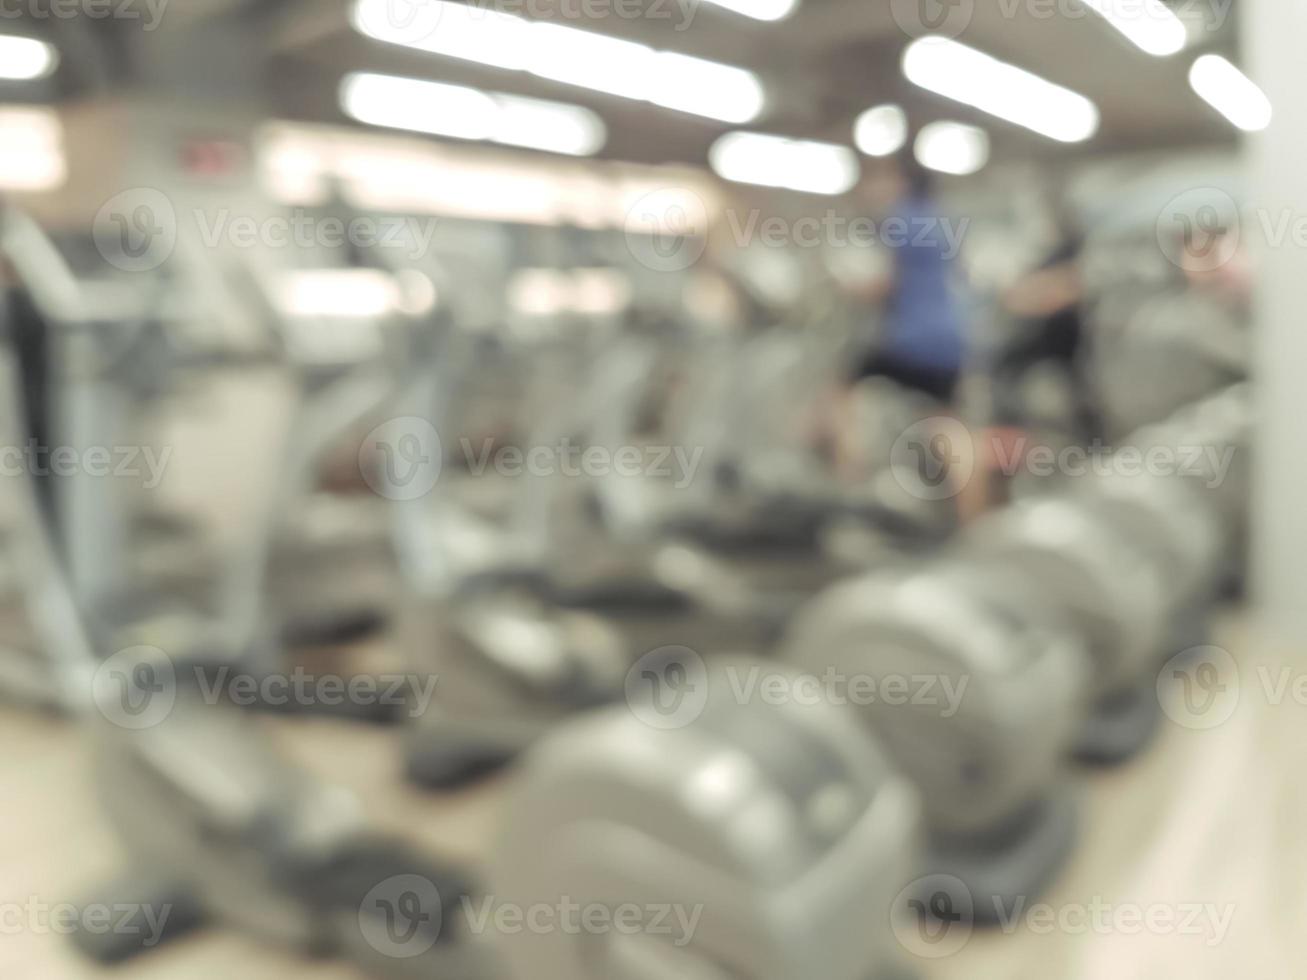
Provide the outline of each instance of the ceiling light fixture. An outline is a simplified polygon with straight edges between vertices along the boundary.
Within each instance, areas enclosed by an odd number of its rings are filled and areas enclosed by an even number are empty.
[[[606,128],[600,116],[583,107],[511,95],[484,92],[464,86],[371,73],[351,73],[341,82],[341,108],[354,119],[369,124],[461,139],[485,141],[576,156],[589,156],[599,151],[606,140]]]
[[[876,106],[863,112],[857,119],[854,126],[854,141],[858,149],[865,154],[876,157],[888,156],[898,151],[906,144],[908,136],[908,120],[905,112],[899,105],[885,104]]]
[[[980,170],[988,162],[990,150],[989,138],[984,129],[956,122],[942,121],[929,124],[920,130],[914,145],[914,154],[920,164],[929,169],[956,176],[970,175]]]
[[[0,35],[0,79],[24,81],[38,79],[52,74],[58,63],[58,53],[51,45],[33,38],[5,35]]]
[[[1071,143],[1087,140],[1097,131],[1100,117],[1097,107],[1084,96],[951,39],[932,36],[915,41],[906,49],[903,59],[903,73],[914,84],[1055,140]]]
[[[802,140],[751,132],[732,132],[722,136],[710,147],[709,160],[714,172],[725,180],[825,195],[839,195],[851,189],[859,178],[860,170],[856,155],[850,148],[835,144]]]
[[[485,10],[473,4],[429,0],[431,29],[419,34],[399,25],[387,12],[391,0],[356,0],[352,21],[358,31],[379,41],[508,70],[523,71],[538,77],[730,123],[748,123],[761,113],[766,100],[758,77],[748,70],[571,27]]]
[[[1239,129],[1250,132],[1264,130],[1273,118],[1273,106],[1266,93],[1227,58],[1209,53],[1198,58],[1192,66],[1189,75],[1190,84],[1196,93]]]

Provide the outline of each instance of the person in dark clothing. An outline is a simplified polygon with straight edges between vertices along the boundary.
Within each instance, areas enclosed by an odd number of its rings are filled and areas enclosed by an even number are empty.
[[[996,393],[996,423],[1005,426],[1024,427],[1029,421],[1019,399],[1003,396],[1020,390],[1020,381],[1032,370],[1042,365],[1052,365],[1067,379],[1073,407],[1072,430],[1069,435],[1086,444],[1100,434],[1101,427],[1088,374],[1085,330],[1082,316],[1083,284],[1080,267],[1083,240],[1076,231],[1066,231],[1047,257],[1010,287],[1003,297],[1003,310],[1019,323],[1018,338],[1001,352],[992,369]]]

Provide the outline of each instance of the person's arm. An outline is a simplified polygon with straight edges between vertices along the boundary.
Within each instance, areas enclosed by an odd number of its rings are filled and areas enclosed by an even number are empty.
[[[1023,277],[1005,293],[1003,302],[1006,309],[1013,316],[1030,319],[1047,317],[1059,311],[1078,304],[1082,296],[1082,285],[1078,269],[1070,262],[1032,272]]]

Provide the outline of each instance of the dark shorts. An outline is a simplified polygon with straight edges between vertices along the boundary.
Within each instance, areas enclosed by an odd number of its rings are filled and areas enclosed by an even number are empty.
[[[855,381],[873,377],[884,377],[907,389],[921,393],[941,403],[950,403],[954,401],[961,373],[955,369],[945,369],[909,363],[882,352],[873,352],[862,361],[855,372]]]

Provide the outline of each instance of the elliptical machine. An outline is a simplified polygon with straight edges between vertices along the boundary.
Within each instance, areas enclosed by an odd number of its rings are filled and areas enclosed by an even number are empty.
[[[965,884],[977,922],[994,922],[1050,882],[1070,854],[1077,832],[1076,804],[1062,772],[1064,758],[1075,738],[1085,671],[1084,655],[1077,638],[1014,616],[976,587],[967,570],[943,561],[921,567],[868,573],[830,588],[800,610],[781,649],[785,661],[834,685],[864,727],[881,741],[896,767],[922,791],[927,851],[922,867],[927,875],[949,875]]]
[[[634,909],[648,927],[656,914],[664,927],[594,934],[560,929],[507,936],[501,946],[512,975],[544,980],[749,977],[758,980],[795,980],[818,975],[838,980],[904,977],[892,930],[900,893],[914,870],[919,806],[916,795],[849,713],[830,705],[772,705],[737,699],[727,670],[749,671],[751,661],[727,658],[694,675],[699,685],[681,709],[669,715],[657,712],[658,691],[562,727],[530,751],[490,873],[495,893],[520,908],[555,907],[564,896],[585,907]]]

